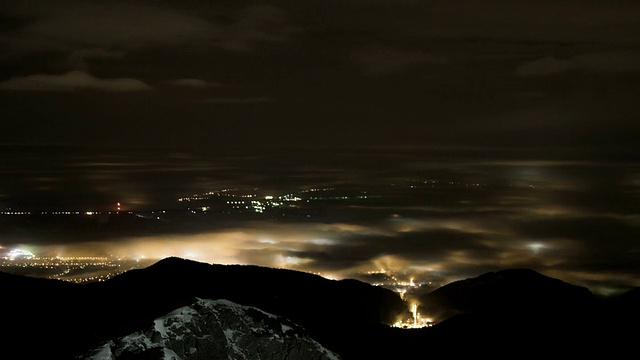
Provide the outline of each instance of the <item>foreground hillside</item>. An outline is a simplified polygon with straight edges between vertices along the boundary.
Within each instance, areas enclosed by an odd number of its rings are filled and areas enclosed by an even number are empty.
[[[225,299],[239,304],[252,306],[288,318],[306,329],[313,338],[331,345],[339,352],[344,345],[335,336],[334,329],[351,322],[357,328],[388,324],[407,311],[406,304],[392,291],[353,280],[333,281],[309,273],[253,266],[231,265],[213,265],[176,258],[167,258],[147,268],[129,271],[108,281],[81,285],[52,280],[40,279],[0,273],[0,284],[6,291],[4,307],[11,310],[6,318],[12,326],[9,341],[33,340],[38,346],[19,348],[23,358],[51,357],[62,358],[75,356],[106,339],[136,331],[154,319],[182,306],[191,304],[198,299]]]
[[[340,357],[309,337],[304,329],[285,318],[270,314],[253,307],[244,306],[225,300],[199,299],[197,302],[177,309],[151,322],[147,327],[126,335],[111,339],[89,351],[81,358],[86,360],[183,359],[206,360],[225,359],[239,359],[340,360]]]
[[[420,299],[422,306],[438,313],[442,321],[430,328],[408,330],[389,327],[397,318],[407,313],[408,305],[395,292],[353,280],[336,281],[297,271],[240,265],[214,265],[176,258],[167,258],[147,268],[130,271],[105,282],[81,285],[0,273],[0,285],[3,289],[4,320],[10,330],[5,337],[6,344],[33,344],[25,347],[4,347],[6,358],[40,358],[73,359],[109,341],[147,329],[155,320],[186,306],[191,306],[201,299],[225,300],[243,306],[249,306],[285,319],[304,331],[306,335],[343,359],[387,359],[420,354],[450,356],[490,355],[495,358],[511,358],[524,349],[528,355],[544,355],[550,352],[570,356],[591,355],[602,352],[612,356],[630,346],[640,334],[635,325],[639,319],[640,292],[636,289],[618,297],[604,301],[595,298],[588,290],[524,269],[516,269],[482,275],[443,286]]]

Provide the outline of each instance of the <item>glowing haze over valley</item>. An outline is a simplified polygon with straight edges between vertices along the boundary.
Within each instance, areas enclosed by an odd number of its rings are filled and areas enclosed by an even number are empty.
[[[147,262],[171,256],[218,264],[252,264],[312,272],[331,279],[354,278],[402,291],[408,282],[427,290],[458,280],[501,269],[526,267],[609,296],[638,285],[636,236],[638,232],[637,202],[638,190],[638,167],[628,164],[608,165],[586,161],[472,160],[459,156],[446,159],[418,151],[394,151],[386,149],[355,157],[340,152],[325,158],[326,152],[308,153],[304,163],[295,156],[279,153],[248,158],[235,157],[221,158],[180,155],[180,162],[166,164],[172,160],[117,163],[106,158],[104,163],[81,164],[80,159],[52,156],[50,160],[59,164],[58,179],[50,178],[51,189],[23,192],[20,205],[0,214],[6,225],[0,239],[5,253],[15,248],[29,250],[37,257],[103,257],[113,259],[143,259]],[[73,175],[80,168],[84,178],[100,177],[113,179],[86,187],[82,204],[52,202],[50,198],[68,199],[75,190],[62,186],[65,177]],[[161,194],[148,179],[140,176],[141,168],[162,178],[172,177],[175,187],[166,186]],[[100,197],[118,199],[101,206]],[[203,168],[205,161],[215,166]]]

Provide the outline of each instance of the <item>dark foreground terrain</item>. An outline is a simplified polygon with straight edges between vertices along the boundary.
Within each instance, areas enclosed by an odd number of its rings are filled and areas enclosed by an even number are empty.
[[[637,353],[636,343],[640,335],[637,325],[640,318],[640,287],[614,298],[604,299],[595,297],[589,290],[547,277],[528,269],[510,269],[452,283],[422,296],[419,301],[444,320],[432,327],[420,329],[401,329],[388,326],[400,316],[407,314],[408,305],[393,291],[354,280],[336,281],[297,271],[240,265],[214,265],[176,258],[166,258],[147,268],[129,271],[108,281],[81,285],[67,282],[0,273],[4,335],[3,359],[77,359],[102,342],[145,328],[156,318],[201,299],[222,299],[249,306],[286,318],[305,329],[312,338],[344,359],[395,359],[404,357],[425,358],[436,356],[490,356],[494,358],[525,358],[543,356],[577,357],[599,355],[612,359]]]

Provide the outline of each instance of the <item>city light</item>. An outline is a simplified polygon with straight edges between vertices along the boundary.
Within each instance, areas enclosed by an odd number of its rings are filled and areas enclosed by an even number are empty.
[[[12,250],[8,252],[5,258],[10,259],[8,260],[23,259],[30,259],[34,258],[34,254],[27,250],[19,249],[12,249]]]
[[[412,303],[410,306],[411,318],[406,319],[402,319],[396,322],[392,326],[394,327],[408,329],[415,329],[427,327],[430,327],[434,325],[433,319],[423,317],[418,311],[418,304]]]

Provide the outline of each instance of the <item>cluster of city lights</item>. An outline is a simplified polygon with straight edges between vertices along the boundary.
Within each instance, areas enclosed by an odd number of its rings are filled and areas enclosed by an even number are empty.
[[[0,258],[0,267],[6,272],[13,272],[21,274],[27,274],[37,277],[43,277],[77,283],[82,283],[104,281],[127,271],[144,266],[148,263],[140,263],[140,258],[118,258],[91,256],[79,257],[68,256],[64,257],[39,257],[27,250],[16,248],[4,252]],[[149,263],[153,261],[149,259]]]
[[[214,197],[237,197],[236,193],[239,189],[231,188],[224,189],[217,191],[211,191],[201,194],[195,194],[190,196],[178,198],[178,202],[186,202],[195,201],[208,200]],[[257,196],[254,194],[243,194],[239,197],[248,197],[248,198]]]
[[[204,201],[222,197],[230,198],[224,202],[230,210],[241,212],[246,211],[260,213],[264,213],[267,209],[280,207],[289,202],[296,202],[304,199],[294,194],[287,194],[280,196],[268,195],[260,196],[254,193],[243,193],[236,189],[224,189],[217,191],[212,191],[201,194],[195,194],[191,196],[178,198],[178,202],[187,202]],[[212,207],[208,206],[203,206],[197,209],[203,212],[209,211]],[[319,191],[322,189],[310,189],[302,192],[315,191]],[[259,189],[255,188],[250,191],[256,191]],[[193,214],[197,211],[190,209]]]
[[[418,306],[416,303],[412,303],[410,309],[413,316],[409,319],[403,319],[397,322],[392,325],[394,327],[408,329],[415,329],[419,328],[430,327],[434,325],[433,319],[423,317],[417,310]]]
[[[401,280],[396,276],[394,271],[382,268],[380,269],[372,270],[367,272],[368,275],[384,275],[390,279],[390,281],[381,283],[374,283],[371,285],[389,288],[395,290],[403,300],[407,300],[405,295],[410,289],[419,287],[423,285],[423,283],[416,283],[412,277],[407,281]],[[413,301],[410,305],[411,318],[403,318],[391,325],[394,327],[406,329],[415,329],[419,328],[430,327],[435,324],[432,318],[422,316],[418,311],[418,304]]]
[[[12,249],[3,256],[2,258],[10,260],[23,259],[31,259],[35,258],[35,255],[31,252],[27,250],[21,249]]]

